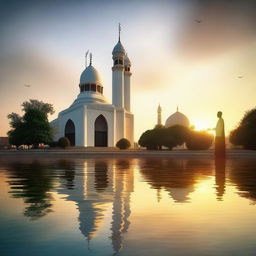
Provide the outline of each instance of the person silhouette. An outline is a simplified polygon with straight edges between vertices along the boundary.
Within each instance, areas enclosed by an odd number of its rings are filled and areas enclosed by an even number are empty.
[[[216,133],[215,140],[215,157],[217,158],[221,158],[225,157],[226,154],[225,149],[225,136],[224,121],[222,117],[222,113],[220,110],[217,114],[218,119],[219,118],[215,129]]]

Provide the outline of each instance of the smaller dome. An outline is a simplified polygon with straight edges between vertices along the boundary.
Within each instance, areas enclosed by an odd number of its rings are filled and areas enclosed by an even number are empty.
[[[121,57],[125,56],[125,50],[123,46],[119,40],[118,42],[113,49],[112,53],[113,57]]]
[[[170,127],[176,125],[181,125],[187,127],[189,127],[189,123],[190,123],[188,118],[182,113],[177,110],[177,112],[176,112],[167,118],[165,125],[165,127]]]
[[[127,66],[131,66],[131,62],[127,54],[126,53],[124,60],[124,65]]]
[[[80,84],[93,84],[102,85],[101,79],[99,74],[97,70],[92,66],[91,65],[87,67],[86,68],[82,73],[80,77]]]

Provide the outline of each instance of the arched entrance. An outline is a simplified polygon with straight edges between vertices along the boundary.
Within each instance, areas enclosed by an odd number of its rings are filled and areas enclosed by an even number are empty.
[[[94,127],[95,129],[95,137],[94,141],[95,147],[107,147],[108,145],[108,129],[107,122],[104,116],[102,115],[99,115],[95,121]]]
[[[66,137],[70,140],[71,146],[75,146],[75,126],[72,120],[69,119],[66,124],[65,129],[65,137]]]

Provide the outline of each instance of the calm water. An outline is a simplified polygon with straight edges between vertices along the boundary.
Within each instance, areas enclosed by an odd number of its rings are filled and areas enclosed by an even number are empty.
[[[158,255],[233,255],[256,255],[256,159],[238,159],[215,163],[209,159],[57,159],[19,160],[9,158],[0,161],[0,255],[104,255]]]

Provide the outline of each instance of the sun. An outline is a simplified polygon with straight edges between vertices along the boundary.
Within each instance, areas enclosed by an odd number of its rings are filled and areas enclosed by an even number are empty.
[[[210,129],[211,128],[209,124],[210,123],[208,123],[204,120],[197,120],[194,124],[195,130],[200,131],[206,131]]]

